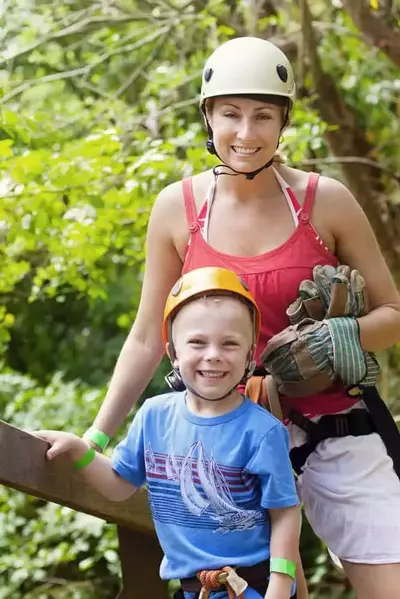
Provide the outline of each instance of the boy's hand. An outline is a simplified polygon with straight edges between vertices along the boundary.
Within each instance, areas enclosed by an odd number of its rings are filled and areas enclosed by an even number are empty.
[[[109,457],[99,454],[95,454],[95,458],[86,465],[72,464],[73,467],[78,468],[79,474],[87,484],[94,488],[107,499],[111,501],[124,501],[131,497],[137,490],[137,487],[120,476],[114,471],[112,461]],[[47,451],[46,455],[49,461],[62,454],[66,454],[75,463],[86,455],[90,448],[89,443],[85,440],[71,433],[61,431],[47,430],[39,430],[31,433],[50,444],[50,447]]]
[[[264,599],[289,599],[292,595],[292,586],[293,582],[291,578],[284,574],[277,573],[273,572],[270,576],[270,581]]]
[[[67,453],[71,459],[76,460],[83,456],[87,451],[89,447],[88,443],[86,441],[71,433],[60,431],[42,430],[32,432],[36,436],[46,441],[51,445],[46,454],[47,459],[51,460],[60,454]]]

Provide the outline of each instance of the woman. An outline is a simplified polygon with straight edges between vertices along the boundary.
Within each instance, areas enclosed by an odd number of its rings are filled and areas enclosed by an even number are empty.
[[[255,38],[238,38],[225,43],[212,54],[205,66],[201,94],[201,107],[209,136],[206,148],[219,157],[222,166],[168,186],[159,195],[153,208],[148,228],[146,268],[140,305],[135,322],[119,357],[107,396],[96,419],[95,427],[111,436],[153,376],[163,352],[161,330],[164,303],[170,289],[181,273],[203,266],[220,266],[234,270],[246,280],[260,307],[262,315],[262,331],[256,354],[257,359],[271,337],[289,325],[285,309],[297,298],[299,282],[311,277],[314,265],[344,263],[360,271],[366,281],[371,311],[359,319],[361,346],[366,351],[373,352],[385,349],[400,340],[400,299],[367,219],[353,196],[341,183],[326,177],[316,178],[306,172],[281,165],[276,153],[281,136],[288,123],[295,96],[293,72],[285,55],[269,42]],[[400,582],[400,486],[379,436],[372,434],[364,437],[324,440],[321,451],[312,453],[299,480],[299,486],[309,520],[315,531],[340,558],[359,599],[396,599]],[[329,391],[303,399],[296,407],[305,414],[333,414],[360,406],[356,399],[347,396],[343,387],[335,384]],[[102,444],[102,435],[88,433],[91,440]]]

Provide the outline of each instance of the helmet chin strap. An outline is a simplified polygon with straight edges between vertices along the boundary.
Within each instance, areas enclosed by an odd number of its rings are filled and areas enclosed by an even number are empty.
[[[232,167],[222,162],[222,158],[218,154],[215,148],[214,141],[210,139],[206,141],[206,146],[209,153],[216,156],[221,160],[221,164],[217,165],[213,169],[214,176],[225,175],[229,175],[234,176],[243,175],[248,180],[252,180],[261,172],[265,169],[269,168],[273,162],[273,157],[264,165],[258,169],[251,172],[237,171]],[[222,167],[228,169],[233,172],[218,172],[217,168],[218,169]]]
[[[265,169],[269,168],[273,162],[272,158],[270,161],[260,168],[256,170],[249,173],[236,170],[229,166],[223,163],[216,165],[213,169],[214,176],[217,177],[221,175],[229,175],[234,176],[243,175],[248,180],[253,180],[259,173]],[[218,169],[221,168],[225,168],[230,170],[233,172],[224,172]]]

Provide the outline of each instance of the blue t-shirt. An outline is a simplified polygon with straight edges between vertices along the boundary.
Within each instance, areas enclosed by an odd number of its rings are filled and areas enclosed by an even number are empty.
[[[267,411],[246,398],[237,408],[223,415],[209,418],[196,416],[187,409],[185,398],[187,392],[166,394],[147,400],[137,413],[126,437],[115,449],[112,460],[114,470],[123,478],[138,487],[147,483],[151,511],[159,541],[164,553],[159,575],[163,579],[186,578],[203,569],[217,569],[224,566],[250,566],[270,558],[270,528],[267,510],[293,506],[299,503],[288,453],[288,434],[286,428]]]

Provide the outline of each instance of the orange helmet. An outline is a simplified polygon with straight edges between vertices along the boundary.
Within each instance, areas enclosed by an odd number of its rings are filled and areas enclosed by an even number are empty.
[[[197,298],[212,295],[220,295],[235,296],[246,303],[251,311],[254,329],[253,338],[253,346],[257,342],[260,331],[261,319],[258,307],[252,295],[243,281],[233,272],[224,268],[214,267],[205,267],[193,270],[183,275],[176,283],[173,287],[167,299],[164,312],[163,331],[162,330],[164,345],[170,340],[172,319],[183,305]]]

